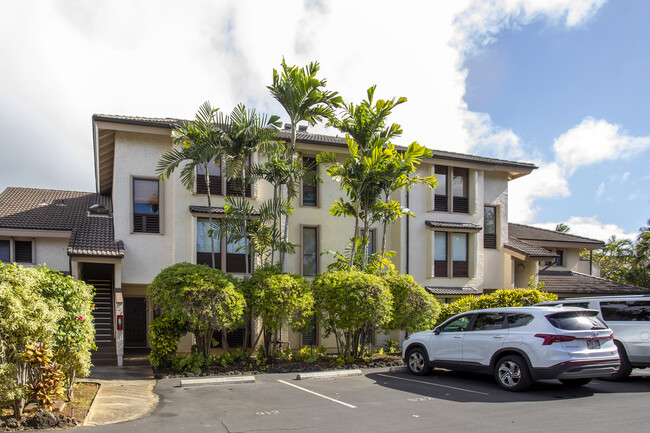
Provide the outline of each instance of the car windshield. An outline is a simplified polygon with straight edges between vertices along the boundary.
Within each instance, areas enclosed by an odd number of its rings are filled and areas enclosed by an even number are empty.
[[[556,313],[546,316],[549,322],[556,328],[566,330],[592,330],[607,329],[607,327],[597,316],[597,312],[593,311],[571,311],[569,312],[562,312]]]

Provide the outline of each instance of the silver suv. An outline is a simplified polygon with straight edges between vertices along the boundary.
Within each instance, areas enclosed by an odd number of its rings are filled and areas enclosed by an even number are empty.
[[[608,379],[613,380],[625,380],[631,373],[633,368],[643,368],[650,367],[650,295],[630,295],[626,296],[586,297],[544,302],[537,305],[557,305],[579,307],[597,310],[601,319],[614,331],[614,342],[617,346],[621,361],[621,366],[617,373]]]
[[[620,362],[616,347],[612,339],[612,330],[597,317],[598,312],[574,307],[513,307],[469,311],[450,318],[432,331],[414,333],[404,342],[402,356],[410,371],[416,375],[425,375],[434,367],[493,374],[498,384],[508,391],[521,391],[526,389],[537,379],[558,379],[569,386],[580,386],[590,382],[593,377],[608,377],[618,370]]]

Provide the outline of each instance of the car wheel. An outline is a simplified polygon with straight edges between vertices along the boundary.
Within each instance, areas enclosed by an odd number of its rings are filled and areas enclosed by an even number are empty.
[[[624,348],[620,342],[616,341],[615,343],[617,347],[621,362],[620,366],[618,371],[610,376],[602,378],[603,380],[612,381],[621,381],[625,380],[629,377],[631,373],[633,368],[631,364]]]
[[[407,357],[407,361],[408,367],[411,373],[420,376],[428,374],[430,370],[425,350],[419,347],[417,347],[408,351]]]
[[[583,386],[591,382],[593,380],[590,378],[582,378],[580,379],[560,379],[560,382],[564,384],[565,386],[574,387],[578,387]]]
[[[525,360],[521,357],[516,355],[509,355],[498,360],[495,366],[494,372],[494,376],[499,386],[506,390],[515,392],[524,390],[528,388],[532,385],[533,381],[530,375],[528,367]]]

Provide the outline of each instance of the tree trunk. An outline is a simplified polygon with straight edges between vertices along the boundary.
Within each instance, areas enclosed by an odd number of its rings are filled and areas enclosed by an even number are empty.
[[[368,264],[368,244],[365,244],[363,248],[363,255],[362,268],[365,272],[365,270]],[[368,232],[369,228],[369,225],[367,215],[367,211],[364,217],[364,240],[369,238],[370,237]]]
[[[67,397],[70,402],[74,397],[74,386],[76,379],[76,370],[75,370],[71,368],[68,370],[67,387]]]
[[[228,330],[225,326],[221,331],[222,339],[222,345],[223,349],[227,352],[229,352],[229,347],[227,339],[227,334]]]
[[[354,269],[354,260],[356,253],[356,242],[358,237],[359,227],[360,200],[357,198],[356,205],[355,220],[354,233],[351,251],[350,256],[350,267]]]
[[[19,362],[17,370],[17,381],[18,385],[23,386],[27,385],[28,377],[28,364],[25,362]],[[22,416],[26,401],[25,402],[25,398],[19,398],[13,400],[13,416],[18,420],[20,420]]]
[[[241,176],[240,174],[241,184],[241,189],[243,204],[243,226],[245,258],[245,275],[249,277],[249,249],[248,244],[247,221],[247,203],[245,195],[246,190],[246,186],[245,165],[244,159],[242,159]]]

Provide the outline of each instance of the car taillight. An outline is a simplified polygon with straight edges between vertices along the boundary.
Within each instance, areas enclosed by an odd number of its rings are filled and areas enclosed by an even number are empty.
[[[550,345],[556,342],[563,342],[572,341],[576,339],[575,337],[566,335],[562,335],[540,334],[536,334],[535,337],[538,337],[543,339],[544,340],[542,344],[543,345]]]

